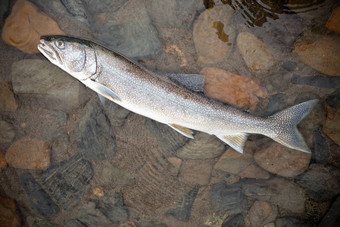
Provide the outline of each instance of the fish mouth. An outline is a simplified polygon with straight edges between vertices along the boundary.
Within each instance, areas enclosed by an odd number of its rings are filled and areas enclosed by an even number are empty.
[[[52,45],[47,42],[44,39],[40,39],[40,43],[37,47],[40,52],[48,59],[52,62],[59,62],[60,65],[62,65],[62,62],[57,51],[54,49]]]

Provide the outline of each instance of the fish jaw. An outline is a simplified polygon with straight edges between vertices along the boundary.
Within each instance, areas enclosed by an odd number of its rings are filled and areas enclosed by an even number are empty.
[[[62,62],[60,57],[57,51],[49,44],[44,40],[42,39],[40,39],[40,43],[37,47],[40,52],[52,63],[56,65],[61,68],[62,68]]]

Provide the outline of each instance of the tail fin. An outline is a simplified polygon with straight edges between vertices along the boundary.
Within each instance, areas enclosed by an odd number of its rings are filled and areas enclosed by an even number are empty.
[[[308,153],[312,152],[306,144],[302,136],[298,130],[297,125],[303,118],[307,116],[314,106],[319,100],[310,100],[305,102],[304,102],[291,107],[275,114],[267,118],[272,121],[273,125],[273,134],[268,136],[279,143],[293,149]]]

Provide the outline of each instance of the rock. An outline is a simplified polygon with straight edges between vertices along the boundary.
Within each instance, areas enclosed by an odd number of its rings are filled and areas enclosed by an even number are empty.
[[[168,167],[167,169],[171,176],[177,177],[181,167],[182,161],[182,160],[176,157],[169,157],[168,159],[167,157],[168,163],[169,161]]]
[[[302,76],[295,74],[294,73],[292,79],[291,77],[291,82],[292,84],[296,84],[307,85],[315,87],[331,89],[332,88],[337,88],[340,84],[340,79],[339,77],[319,76]]]
[[[340,145],[340,110],[337,110],[335,114],[333,119],[330,119],[328,118],[323,126],[322,131],[336,143],[339,145]]]
[[[0,133],[1,131],[0,138],[0,143],[2,144],[7,143],[11,143],[14,138],[16,133],[15,132],[13,126],[9,123],[5,121],[1,120],[0,121]]]
[[[263,201],[255,201],[255,202],[252,206],[249,211],[249,218],[251,225],[251,226],[258,227],[262,226],[275,220],[277,215],[277,209],[276,207],[271,205],[267,202]]]
[[[186,137],[180,134],[168,126],[164,124],[154,121],[150,119],[145,119],[145,124],[147,128],[151,133],[158,141],[161,146],[167,151],[175,151],[184,145],[187,141],[191,140]]]
[[[336,90],[326,98],[326,102],[329,106],[333,108],[340,109],[340,89],[338,89]]]
[[[212,169],[213,165],[213,161],[211,160],[184,160],[182,163],[179,175],[179,180],[183,182],[195,184],[205,185],[209,184]]]
[[[265,89],[261,88],[259,79],[255,78],[246,77],[228,72],[218,68],[207,67],[202,69],[200,73],[205,76],[204,92],[206,95],[217,99],[240,108],[254,110],[260,98],[264,98],[268,95]]]
[[[125,221],[127,221],[129,217],[129,212],[128,207],[124,204],[122,192],[115,192],[114,196],[112,197],[107,197],[96,203],[96,205],[101,212],[113,223],[117,223]]]
[[[12,199],[4,196],[0,195],[0,220],[1,226],[8,227],[19,227],[21,223],[20,217],[16,204],[15,200]]]
[[[259,167],[255,164],[251,164],[243,170],[238,174],[241,178],[247,178],[264,179],[268,179],[270,178],[270,174],[266,171]]]
[[[91,101],[85,106],[83,116],[78,120],[76,128],[76,138],[78,150],[82,155],[86,159],[99,159],[110,158],[114,157],[116,144],[114,133],[109,120],[101,107],[97,102]]]
[[[186,193],[180,201],[178,201],[178,207],[176,208],[171,209],[166,213],[172,216],[178,220],[183,221],[188,221],[191,213],[191,209],[195,200],[197,194],[199,189],[196,185],[193,189]]]
[[[65,210],[70,210],[78,204],[82,200],[83,196],[89,188],[88,186],[93,176],[93,171],[91,163],[86,160],[82,159],[81,154],[76,154],[70,159],[59,164],[53,166],[48,169],[41,174],[40,179],[44,187],[58,204]]]
[[[264,115],[266,115],[268,116],[276,113],[282,110],[286,107],[287,96],[286,95],[282,93],[279,93],[274,95],[269,98],[269,103],[268,103],[266,111]]]
[[[31,207],[39,213],[40,215],[45,216],[51,216],[55,214],[59,213],[60,209],[59,208],[50,197],[46,192],[36,181],[33,176],[29,173],[25,173],[20,176],[20,181],[23,188],[26,194],[27,198],[30,203]]]
[[[299,69],[297,63],[294,61],[286,60],[288,61],[284,61],[281,66],[284,69],[290,72],[291,72],[295,71]]]
[[[44,60],[34,59],[25,59],[12,63],[12,77],[13,89],[16,94],[30,94],[42,101],[42,104],[49,109],[53,109],[69,110],[77,107],[87,100],[79,95],[82,87],[80,83],[58,67]]]
[[[323,227],[335,227],[340,225],[340,217],[339,213],[340,207],[340,196],[337,196],[336,198],[325,215],[324,216],[318,226]]]
[[[234,174],[238,174],[249,166],[254,162],[252,153],[246,150],[245,150],[243,154],[240,153],[231,148],[228,148],[223,154],[216,163],[214,167],[216,169],[224,171],[230,173]]]
[[[70,148],[71,144],[71,142],[69,134],[65,132],[66,133],[60,133],[58,136],[54,137],[52,141],[51,142],[51,159],[53,163],[59,163],[68,159],[75,154],[73,152],[72,154],[72,149]]]
[[[76,219],[73,219],[66,221],[64,225],[66,227],[87,227],[87,226],[78,220]]]
[[[328,144],[323,134],[318,130],[313,132],[313,143],[314,151],[312,154],[312,159],[316,161],[317,162],[322,162],[326,160],[329,157],[330,153]]]
[[[247,181],[242,185],[244,194],[252,199],[256,199],[262,201],[266,201],[279,206],[279,209],[283,209],[289,211],[293,213],[300,214],[304,212],[305,202],[304,191],[295,184],[287,180],[280,178],[274,178],[267,181],[263,181],[259,180],[255,181]]]
[[[98,196],[99,197],[103,197],[105,195],[104,191],[102,187],[96,187],[92,190],[92,194]]]
[[[276,142],[272,142],[268,147],[257,150],[254,155],[254,158],[258,165],[271,173],[286,177],[294,177],[303,172],[308,168],[311,158],[311,153],[307,153],[301,152],[287,148],[284,146]]]
[[[106,101],[108,102],[105,102],[104,109],[106,114],[110,120],[111,124],[114,126],[122,126],[125,122],[126,119],[130,112],[130,111],[110,101]]]
[[[34,139],[29,137],[25,137],[18,140],[11,145],[8,149],[5,156],[8,165],[15,168],[30,169],[42,170],[48,168],[50,164],[50,158],[49,147],[47,143],[43,141]]]
[[[40,218],[36,217],[28,216],[26,219],[29,227],[54,227],[51,223],[46,220],[44,220]]]
[[[208,10],[203,11],[194,23],[193,32],[193,38],[196,50],[198,57],[198,62],[205,65],[208,64],[215,64],[221,62],[226,61],[231,53],[235,39],[236,30],[235,28],[232,8],[226,5],[212,8]]]
[[[238,34],[237,41],[237,46],[246,64],[252,73],[259,75],[268,73],[271,69],[275,63],[273,56],[270,51],[268,47],[258,38],[254,35],[248,32],[242,32]]]
[[[1,171],[7,166],[7,162],[6,162],[4,153],[0,150],[0,171]]]
[[[130,174],[116,167],[110,163],[104,160],[101,164],[101,170],[97,172],[99,172],[98,177],[100,184],[100,185],[107,186],[114,185],[118,185],[122,186],[131,185],[135,184],[135,180],[133,176]]]
[[[78,20],[87,23],[88,21],[88,14],[85,6],[83,2],[83,0],[61,0],[61,2],[69,13]],[[94,7],[93,8],[102,4],[93,4]]]
[[[338,63],[340,60],[340,38],[336,36],[327,35],[316,39],[308,39],[304,37],[300,39],[295,43],[294,48],[295,51],[299,56],[302,61],[311,67],[324,74],[331,76],[340,76],[340,66]]]
[[[176,151],[176,156],[183,159],[205,159],[214,158],[220,155],[224,150],[224,146],[223,142],[222,142],[214,136],[203,133],[199,133],[197,134],[196,134],[194,139],[189,141],[188,143]]]
[[[111,18],[107,20],[107,23],[100,28],[98,34],[99,39],[110,48],[119,52],[128,57],[138,57],[156,54],[162,47],[162,43],[158,37],[158,33],[154,26],[153,26],[142,1],[133,0],[128,2],[117,11]]]
[[[336,173],[331,169],[318,164],[312,164],[307,172],[302,174],[296,178],[296,182],[302,187],[305,188],[309,196],[313,199],[318,202],[323,202],[328,200],[332,198],[340,192],[340,184],[337,177]],[[338,169],[338,175],[340,172]]]
[[[40,37],[43,35],[64,35],[63,31],[61,31],[59,27],[53,19],[39,12],[35,5],[28,1],[24,0],[18,0],[13,7],[10,15],[6,19],[4,26],[2,30],[2,38],[4,42],[15,47],[24,52],[31,54],[35,53],[39,53],[37,46],[40,42]]]
[[[8,81],[2,81],[0,84],[0,112],[5,111],[10,111],[12,112],[16,110],[18,106],[18,105],[14,97],[14,95],[10,85]]]
[[[77,219],[86,225],[93,226],[112,226],[112,222],[106,218],[102,212],[96,207],[96,203],[92,201],[90,201],[82,206],[79,210],[77,215]]]
[[[326,26],[328,29],[337,33],[340,33],[340,7],[335,7],[337,8],[333,9],[332,13],[328,20],[326,24]]]
[[[295,217],[281,217],[283,218],[278,218],[275,222],[275,227],[286,227],[290,226],[303,227],[310,227],[314,225],[312,225],[306,221],[300,219]]]
[[[221,227],[238,226],[244,226],[244,219],[242,214],[238,214],[229,219],[225,220],[225,223],[224,221]]]
[[[163,223],[151,221],[149,222],[143,223],[139,226],[142,227],[167,227],[167,225]]]
[[[219,214],[226,214],[231,215],[241,213],[246,206],[247,206],[247,200],[243,193],[242,192],[241,184],[237,183],[236,184],[228,185],[224,182],[223,181],[212,185],[211,190],[211,203],[213,210]]]
[[[209,215],[205,217],[204,225],[207,226],[214,227],[218,227],[222,226],[223,223],[229,221],[228,216],[229,215],[217,215],[214,213],[211,214],[213,215]]]

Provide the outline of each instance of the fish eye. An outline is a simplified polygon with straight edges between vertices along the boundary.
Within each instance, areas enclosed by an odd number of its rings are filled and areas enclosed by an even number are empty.
[[[65,44],[64,41],[60,40],[56,40],[55,43],[56,46],[60,49],[64,49],[65,48]]]

